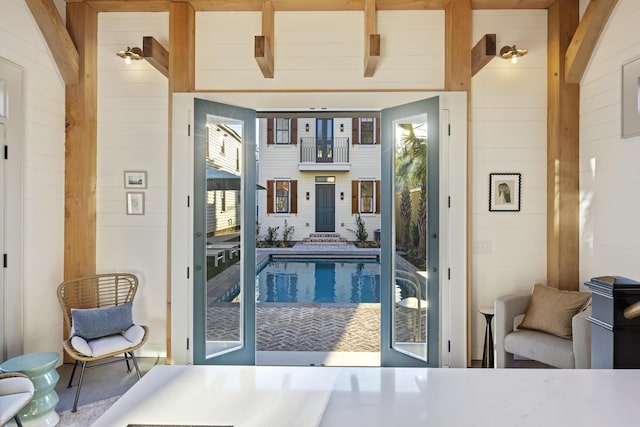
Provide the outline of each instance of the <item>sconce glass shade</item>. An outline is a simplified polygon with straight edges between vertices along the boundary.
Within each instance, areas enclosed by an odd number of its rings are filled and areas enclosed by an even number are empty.
[[[504,46],[500,51],[500,57],[504,59],[510,59],[514,64],[517,63],[519,57],[526,55],[529,51],[526,49],[519,49],[514,45],[512,46]]]
[[[307,122],[305,125],[305,131],[308,132],[309,132],[309,125]]]
[[[116,55],[124,59],[125,63],[128,65],[134,60],[138,60],[142,59],[142,53],[143,55],[142,49],[136,47],[130,48],[132,47],[127,47],[128,49],[117,52]]]

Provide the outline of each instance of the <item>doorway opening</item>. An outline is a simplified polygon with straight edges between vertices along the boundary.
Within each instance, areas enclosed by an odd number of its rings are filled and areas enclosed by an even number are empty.
[[[178,233],[172,233],[172,241],[193,244],[193,253],[186,257],[177,250],[172,250],[172,259],[193,263],[194,276],[188,279],[192,285],[189,305],[183,304],[181,295],[172,290],[176,319],[187,332],[193,324],[193,334],[184,337],[194,344],[191,351],[172,346],[176,359],[211,364],[240,363],[256,364],[256,319],[258,304],[255,300],[256,275],[261,267],[260,253],[272,249],[262,246],[266,236],[278,244],[277,251],[299,252],[300,236],[315,233],[315,176],[335,176],[336,229],[354,248],[375,251],[380,260],[380,366],[437,366],[442,361],[447,366],[465,366],[465,293],[464,289],[465,205],[464,128],[460,128],[455,145],[446,144],[442,152],[427,157],[448,167],[447,180],[438,183],[439,199],[450,196],[460,203],[447,208],[438,200],[440,208],[428,216],[445,218],[435,236],[427,245],[444,246],[446,250],[437,265],[425,264],[430,272],[445,269],[454,253],[456,268],[449,281],[460,281],[459,285],[441,287],[439,274],[418,274],[418,282],[422,281],[421,297],[427,296],[426,316],[435,316],[435,321],[414,322],[418,335],[425,334],[426,351],[403,348],[401,335],[394,331],[397,274],[402,265],[396,262],[398,253],[405,249],[396,248],[394,193],[401,199],[401,192],[396,190],[395,128],[397,123],[413,123],[421,114],[410,109],[414,107],[430,107],[427,115],[437,122],[439,113],[455,108],[455,123],[465,125],[465,94],[447,94],[430,97],[426,103],[416,101],[394,112],[385,110],[367,111],[387,124],[381,126],[351,117],[356,108],[311,112],[299,106],[283,112],[266,113],[197,98],[195,94],[181,94],[174,98],[174,121],[182,124],[185,111],[193,111],[191,152],[183,152],[185,145],[173,149],[175,173],[174,196],[190,185],[180,172],[182,165],[191,164],[184,176],[193,176],[193,199],[207,200],[206,163],[197,159],[206,158],[207,132],[199,130],[206,125],[208,116],[241,121],[243,130],[240,181],[241,226],[236,248],[226,249],[238,257],[240,295],[237,299],[239,334],[233,347],[214,355],[207,352],[208,345],[206,336],[207,292],[203,275],[207,261],[216,262],[208,252],[204,233],[200,236],[197,228],[183,237]],[[345,143],[339,148],[339,137],[334,138],[334,162],[315,162],[316,149],[307,138],[316,139],[316,119],[305,124],[302,118],[324,113],[333,115],[334,136],[339,135]],[[202,96],[243,105],[261,105],[272,102],[273,94],[216,93]],[[196,202],[186,212],[178,202],[171,202],[175,220],[189,227],[192,222],[184,213],[205,216],[204,202]],[[386,100],[400,96],[406,100],[417,95],[363,93],[353,98]],[[277,115],[289,118],[278,122],[271,137],[268,126],[261,127],[257,124]],[[358,223],[364,224],[369,248],[357,241]],[[286,93],[280,96],[299,100],[290,105],[307,105],[303,95]],[[428,126],[436,134],[428,140],[438,142],[440,124],[429,121]],[[288,181],[287,191],[277,194],[275,184],[280,181]],[[364,181],[372,181],[373,195],[357,184]],[[270,172],[262,168],[269,156],[274,158]],[[439,317],[438,307],[444,301],[448,311]],[[359,127],[367,129],[369,136],[352,132]],[[448,364],[454,358],[446,355],[448,347],[455,356],[455,365]],[[448,100],[446,105],[438,107],[439,96]],[[368,206],[375,213],[360,211],[360,206]],[[453,212],[455,216],[455,227],[447,219]],[[333,256],[336,251],[331,248],[322,257]],[[449,235],[456,237],[454,246],[445,237]],[[365,143],[355,144],[355,134]],[[177,281],[184,280],[175,273],[171,276]],[[221,254],[217,254],[219,265],[223,264]],[[429,167],[430,172],[438,174],[437,168]],[[297,165],[296,171],[284,166]],[[378,149],[380,157],[371,157]],[[266,216],[273,222],[263,222]],[[189,318],[180,320],[186,313]]]

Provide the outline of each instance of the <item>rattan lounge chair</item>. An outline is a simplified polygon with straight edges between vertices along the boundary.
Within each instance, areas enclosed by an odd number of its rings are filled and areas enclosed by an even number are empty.
[[[127,365],[127,372],[131,372],[129,357],[135,368],[139,380],[141,376],[134,352],[146,342],[148,335],[148,327],[133,324],[130,309],[138,287],[138,280],[135,275],[127,273],[114,273],[93,275],[66,281],[60,284],[57,291],[58,299],[62,308],[69,338],[63,342],[64,351],[76,361],[67,388],[71,388],[77,365],[81,363],[81,372],[72,411],[76,413],[78,400],[84,377],[85,369],[122,361],[116,360],[94,364],[87,366],[87,362],[95,362],[115,356],[124,355],[123,360]],[[126,316],[121,314],[127,312],[129,321],[123,320]]]

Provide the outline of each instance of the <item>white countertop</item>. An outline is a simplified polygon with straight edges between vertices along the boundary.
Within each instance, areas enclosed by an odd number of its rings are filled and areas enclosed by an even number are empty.
[[[490,427],[537,426],[582,426],[640,426],[640,415],[637,410],[640,370],[455,369],[229,366],[155,366],[105,413],[93,427],[112,427],[142,424],[231,425],[235,427],[302,426],[436,426],[485,426]]]

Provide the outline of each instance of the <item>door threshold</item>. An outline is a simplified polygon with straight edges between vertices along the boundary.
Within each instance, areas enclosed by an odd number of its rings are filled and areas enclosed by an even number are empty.
[[[365,367],[380,367],[380,352],[309,352],[281,351],[256,351],[256,366],[342,366]]]

